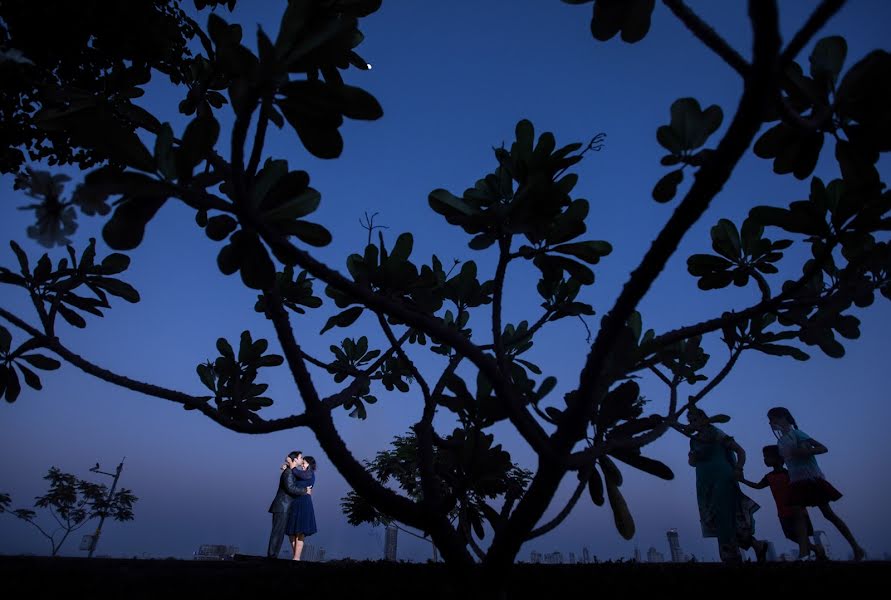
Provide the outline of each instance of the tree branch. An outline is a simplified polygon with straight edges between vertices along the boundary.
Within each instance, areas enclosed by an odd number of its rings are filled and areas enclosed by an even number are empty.
[[[530,339],[547,323],[549,319],[554,313],[548,309],[532,327],[527,330],[525,334],[517,338],[516,343],[518,344]],[[495,350],[495,345],[493,344],[492,344],[478,346],[480,350]]]
[[[732,352],[729,360],[717,375],[705,386],[698,393],[691,397],[689,404],[695,404],[700,400],[719,384],[729,373],[733,368],[744,348],[741,346],[732,351]]]
[[[785,302],[790,301],[785,307],[811,304],[818,307],[825,298],[818,302],[807,301],[803,302],[794,300],[795,294],[801,290],[814,275],[821,271],[838,243],[836,239],[831,239],[822,252],[804,271],[801,277],[791,284],[781,293],[741,311],[731,313],[727,316],[716,317],[696,324],[676,329],[655,338],[648,344],[652,348],[660,348],[691,337],[715,331],[727,325],[735,324],[754,316],[768,312],[775,312],[783,306]]]
[[[263,148],[268,124],[268,110],[270,103],[269,98],[264,98],[262,102],[258,119],[252,151],[246,173],[247,177],[252,179],[256,174]]]
[[[499,241],[499,258],[495,276],[492,309],[492,325],[493,343],[498,367],[503,376],[507,377],[508,368],[502,336],[502,329],[501,316],[503,297],[503,289],[507,265],[509,261],[510,239],[502,237]]]
[[[824,0],[812,14],[808,19],[805,24],[795,35],[786,48],[782,51],[781,58],[781,67],[794,60],[797,55],[812,38],[828,21],[833,16],[840,10],[845,3],[845,0]]]
[[[537,453],[550,458],[556,457],[550,445],[546,432],[523,405],[510,384],[500,375],[494,360],[460,333],[445,326],[437,319],[411,310],[391,299],[378,294],[347,279],[341,274],[318,261],[307,253],[272,235],[259,224],[258,228],[269,246],[285,249],[294,258],[295,263],[314,277],[351,296],[373,311],[381,312],[398,319],[455,349],[478,367],[489,380],[498,398],[508,407],[511,421],[523,437]]]
[[[587,478],[580,481],[565,507],[550,522],[531,531],[526,537],[526,541],[539,537],[551,531],[561,524],[571,512],[573,510],[587,485]]]
[[[595,396],[592,392],[601,374],[610,349],[626,321],[674,253],[684,235],[700,217],[727,181],[736,165],[750,145],[762,122],[763,109],[762,98],[771,96],[776,86],[772,69],[779,43],[775,4],[763,0],[750,3],[750,15],[753,23],[755,60],[752,72],[748,78],[738,110],[727,132],[715,151],[714,157],[699,170],[693,185],[626,284],[614,306],[604,319],[581,375],[576,402],[572,402],[552,439],[558,451],[570,449],[583,433],[583,429],[595,407]]]
[[[658,378],[664,382],[667,386],[672,387],[672,381],[664,374],[654,365],[650,365],[648,368],[655,374],[656,374]]]
[[[224,427],[233,431],[252,434],[267,433],[288,429],[308,424],[306,415],[297,415],[277,420],[255,422],[251,423],[229,419],[207,404],[208,398],[195,396],[129,378],[95,365],[67,348],[56,338],[47,337],[36,329],[4,309],[0,308],[0,316],[37,339],[41,346],[51,350],[69,363],[87,373],[109,383],[134,391],[178,403],[189,409],[197,410]],[[333,407],[342,404],[343,400],[336,395],[324,405]]]
[[[663,0],[664,3],[675,15],[694,35],[728,64],[732,68],[744,77],[748,76],[751,67],[745,59],[722,38],[709,24],[704,21],[681,0]]]
[[[404,351],[395,336],[383,313],[377,313],[380,326],[391,345],[396,351],[401,360],[407,364],[421,388],[424,400],[424,408],[422,417],[414,428],[418,445],[419,461],[419,472],[421,480],[422,496],[421,503],[435,513],[441,506],[443,499],[436,481],[434,464],[433,433],[432,423],[436,410],[436,403],[426,380]]]
[[[584,436],[585,429],[596,406],[596,396],[593,392],[598,384],[608,355],[627,320],[677,247],[684,235],[701,216],[729,178],[737,163],[751,144],[761,125],[765,108],[763,98],[776,95],[773,69],[780,44],[775,4],[771,2],[753,1],[749,6],[754,32],[754,59],[752,68],[746,77],[745,88],[736,114],[713,156],[698,172],[694,184],[625,286],[614,306],[605,318],[581,374],[575,401],[570,403],[551,439],[554,451],[560,456],[570,452],[575,443]],[[546,508],[565,472],[564,461],[543,464],[539,459],[539,469],[529,489],[515,510],[503,535],[497,535],[489,550],[490,561],[498,565],[516,555],[522,543],[522,532],[531,530]]]
[[[762,295],[762,301],[768,301],[771,297],[771,293],[770,288],[767,282],[765,277],[753,267],[749,269],[749,275],[756,280]]]

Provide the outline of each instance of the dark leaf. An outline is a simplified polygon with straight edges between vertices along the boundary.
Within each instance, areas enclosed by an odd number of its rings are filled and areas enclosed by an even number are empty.
[[[839,36],[831,36],[818,41],[809,57],[810,67],[810,75],[814,80],[827,83],[834,87],[843,66],[847,52],[847,45],[845,39]]]
[[[80,328],[86,328],[86,322],[83,317],[74,311],[61,304],[58,307],[58,312],[64,319],[66,321],[73,326]]]
[[[35,354],[29,354],[19,357],[21,358],[36,368],[44,370],[53,370],[57,369],[61,366],[60,362],[52,358],[43,355]]]
[[[18,368],[21,370],[24,380],[27,385],[33,389],[38,390],[42,390],[42,385],[40,379],[37,374],[32,371],[23,365],[19,363],[17,363]]]
[[[176,155],[176,169],[179,179],[191,179],[192,172],[197,165],[207,158],[213,150],[219,135],[220,129],[219,124],[212,114],[208,113],[197,117],[189,123],[183,135],[182,143]]]
[[[683,181],[683,169],[678,169],[667,174],[659,180],[653,190],[652,196],[657,202],[664,203],[673,199],[677,192],[677,186]]]
[[[0,364],[0,369],[5,369],[6,374],[5,389],[5,400],[10,403],[15,402],[19,395],[21,390],[21,385],[19,381],[18,376],[12,366],[4,367]]]
[[[602,241],[588,241],[559,245],[551,249],[553,251],[574,256],[584,261],[589,264],[597,264],[601,257],[605,256],[611,253],[612,247],[608,242]]]
[[[665,480],[672,480],[674,475],[670,468],[662,462],[631,452],[617,452],[612,453],[613,457],[635,468]]]
[[[215,241],[221,241],[230,235],[237,227],[237,221],[232,217],[228,215],[218,215],[208,219],[205,230],[208,237]]]
[[[356,321],[363,311],[363,307],[357,307],[352,307],[340,313],[329,318],[326,324],[320,332],[322,334],[334,327],[347,327]]]
[[[618,485],[611,482],[607,477],[606,486],[607,494],[614,517],[614,521],[617,529],[624,539],[629,540],[633,538],[635,531],[635,525],[625,500],[619,489]]]
[[[104,239],[111,248],[117,250],[132,250],[139,246],[144,236],[146,225],[155,215],[167,199],[154,197],[150,198],[131,197],[125,199],[119,204],[112,217],[106,224],[102,230]]]
[[[599,473],[595,467],[588,481],[588,490],[591,498],[595,505],[602,506],[605,500],[604,497],[603,481]]]
[[[329,231],[323,226],[305,221],[297,221],[289,225],[289,232],[305,243],[313,246],[320,247],[326,246],[332,241],[332,237]]]

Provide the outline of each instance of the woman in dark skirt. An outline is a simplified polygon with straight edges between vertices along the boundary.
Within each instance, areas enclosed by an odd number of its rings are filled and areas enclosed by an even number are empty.
[[[791,413],[785,407],[774,407],[768,411],[768,421],[778,440],[777,446],[789,472],[789,492],[788,501],[790,505],[801,507],[817,506],[824,517],[835,526],[852,547],[854,560],[862,560],[865,554],[846,524],[831,508],[829,503],[840,499],[842,494],[826,480],[816,460],[815,455],[829,452],[826,447],[799,429]],[[809,559],[806,522],[802,518],[797,524],[797,536],[800,547],[800,559]]]
[[[312,535],[317,532],[314,510],[311,495],[307,494],[295,497],[291,504],[285,531],[289,536],[294,553],[293,560],[300,561],[305,537]],[[314,486],[315,480],[316,460],[310,456],[304,456],[302,460],[302,466],[309,477],[301,477],[300,484],[310,488]]]

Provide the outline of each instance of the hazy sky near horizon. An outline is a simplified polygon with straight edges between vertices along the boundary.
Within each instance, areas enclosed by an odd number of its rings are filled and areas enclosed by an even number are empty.
[[[360,216],[376,211],[389,245],[402,230],[415,233],[414,259],[475,260],[487,279],[495,275],[492,255],[467,249],[468,236],[428,208],[427,193],[440,186],[458,194],[496,167],[491,148],[512,143],[516,121],[526,117],[562,145],[607,133],[605,147],[574,167],[581,178],[572,195],[591,201],[587,239],[607,239],[615,250],[594,268],[598,282],[584,294],[598,314],[587,322],[594,329],[678,202],[660,205],[651,200],[651,188],[665,172],[655,130],[668,122],[671,102],[686,96],[723,108],[724,124],[707,145],[714,148],[736,108],[742,87],[738,76],[683,28],[660,2],[648,37],[638,44],[593,41],[589,29],[591,5],[571,6],[556,0],[457,0],[446,3],[389,0],[361,25],[366,38],[359,51],[374,69],[347,72],[344,79],[375,94],[385,113],[377,122],[345,122],[343,157],[327,162],[308,156],[291,130],[272,131],[265,153],[308,171],[323,200],[314,220],[331,229],[335,242],[315,255],[345,273],[345,256],[364,247]],[[14,508],[30,506],[45,489],[42,477],[52,465],[84,477],[97,460],[109,472],[126,455],[121,483],[139,497],[132,523],[107,522],[97,553],[116,555],[189,556],[202,544],[230,544],[255,555],[264,552],[269,528],[268,506],[275,492],[281,458],[295,448],[315,456],[319,465],[314,501],[320,532],[307,541],[325,548],[329,557],[378,558],[383,554],[383,529],[349,526],[338,505],[349,488],[306,429],[256,436],[237,434],[172,403],[120,389],[67,366],[42,376],[43,392],[25,389],[17,402],[0,408],[0,491],[12,494]],[[870,554],[891,552],[891,484],[889,375],[886,341],[891,333],[891,305],[881,296],[872,307],[860,311],[862,338],[844,342],[848,355],[837,361],[810,349],[810,362],[745,353],[730,376],[706,399],[703,408],[733,417],[724,428],[749,452],[748,478],[762,477],[761,447],[774,441],[764,413],[773,405],[787,405],[803,429],[831,450],[817,459],[830,481],[846,495],[834,506]],[[205,393],[194,366],[217,355],[214,344],[221,335],[234,343],[245,328],[279,348],[270,324],[253,310],[256,294],[215,267],[220,244],[206,239],[187,208],[168,203],[151,223],[123,278],[140,289],[140,304],[115,303],[103,319],[91,318],[85,331],[62,326],[60,339],[80,355],[117,373],[198,395]],[[711,560],[717,557],[715,540],[700,537],[693,468],[686,466],[687,440],[672,432],[644,450],[674,468],[675,480],[665,482],[626,468],[623,491],[635,518],[638,535],[628,543],[617,534],[609,507],[596,508],[585,495],[560,528],[526,544],[517,559],[528,560],[531,549],[580,553],[583,545],[603,560],[655,547],[667,555],[666,529],[678,528],[683,550]],[[771,163],[748,154],[703,218],[692,229],[640,306],[645,328],[663,332],[748,305],[759,296],[755,286],[702,293],[684,266],[690,254],[710,251],[709,229],[721,217],[740,223],[752,206],[806,198],[810,181],[772,174]],[[369,459],[420,417],[419,392],[379,393],[364,422],[337,412],[335,421],[358,459]],[[890,50],[891,4],[880,0],[851,0],[817,37],[843,34],[849,47],[845,70],[876,47]],[[587,351],[583,325],[568,318],[544,330],[528,355],[559,381],[554,403],[575,384]],[[30,200],[1,180],[0,265],[16,264],[6,241],[16,239],[34,260],[45,251],[24,235],[32,213],[14,210]],[[688,3],[746,57],[752,52],[745,2],[699,2]],[[540,311],[534,270],[510,265],[504,321],[537,320]],[[246,43],[253,47],[257,22],[274,38],[285,1],[241,2],[233,14],[219,13],[244,27]],[[347,336],[342,328],[317,335],[332,311],[324,308],[293,320],[298,340],[310,354],[328,361],[328,346]],[[157,74],[140,103],[180,133],[189,120],[175,111],[183,93]],[[0,553],[49,553],[49,544],[29,525],[0,514]],[[285,367],[260,373],[278,403],[261,414],[277,418],[300,410],[301,402]],[[768,491],[750,491],[762,508],[756,515],[758,535],[787,550]],[[791,0],[780,3],[783,40],[789,41],[817,2]],[[505,424],[492,429],[519,464],[532,470],[537,462],[524,443]],[[110,252],[100,239],[101,220],[80,216],[74,244],[79,250],[95,236],[101,257]],[[14,287],[0,287],[0,305],[37,323],[27,298]],[[642,379],[648,411],[665,412],[668,390],[657,380]],[[422,560],[431,556],[430,544],[401,535],[399,558]],[[846,557],[850,549],[828,522],[814,513],[815,528],[827,530],[835,557]],[[705,373],[716,374],[726,359],[726,348],[716,336],[704,342],[712,359]],[[827,181],[839,176],[828,141],[815,174]],[[576,485],[574,475],[566,477],[545,518],[558,513]],[[382,347],[375,323],[365,315],[348,334],[365,335]],[[442,360],[416,348],[413,355],[432,377]],[[800,264],[792,254],[771,281],[775,287]],[[317,371],[313,379],[324,396],[339,388]],[[79,556],[78,543],[87,526],[65,545],[62,554]],[[472,319],[479,335],[486,331],[486,311]],[[812,42],[798,58],[806,70]],[[451,423],[445,414],[436,423],[447,433]],[[879,167],[887,179],[890,161],[884,156]],[[56,247],[49,254],[57,260],[66,250]],[[221,116],[225,139],[230,120]]]

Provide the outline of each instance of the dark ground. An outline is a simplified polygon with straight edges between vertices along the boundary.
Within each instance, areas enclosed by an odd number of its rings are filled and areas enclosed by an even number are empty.
[[[308,593],[314,599],[332,598],[381,599],[418,598],[425,600],[465,598],[442,564],[335,561],[319,563],[295,563],[246,558],[234,561],[140,560],[0,556],[0,595],[7,599],[59,597],[64,598],[159,598],[169,600],[184,598],[251,598],[296,597]],[[839,598],[856,598],[875,593],[888,586],[891,562],[774,563],[727,566],[711,563],[660,564],[604,563],[592,565],[516,565],[510,579],[510,598],[534,598],[538,600],[576,596],[587,597],[604,594],[647,595],[653,599],[688,594],[692,597],[736,597],[743,594],[755,600],[767,599],[785,591],[800,598],[823,598],[829,592],[840,594]]]

